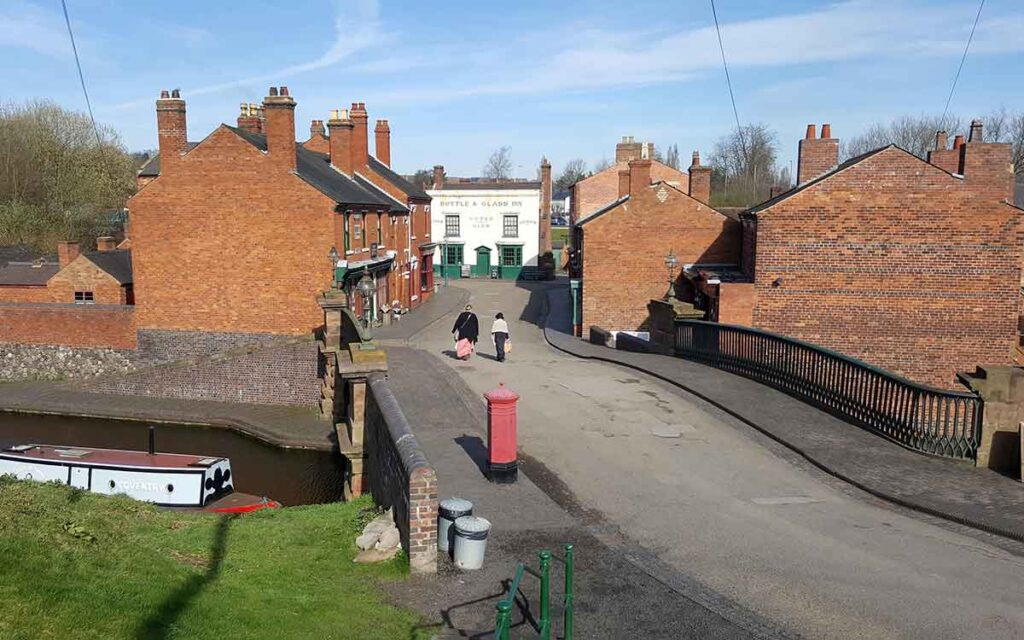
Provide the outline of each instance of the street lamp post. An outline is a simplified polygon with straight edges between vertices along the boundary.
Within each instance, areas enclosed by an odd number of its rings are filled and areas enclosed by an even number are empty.
[[[332,283],[331,287],[334,292],[339,289],[337,278],[337,265],[339,257],[339,254],[336,247],[332,246],[328,255],[331,265],[331,277]]]
[[[362,298],[363,306],[363,312],[365,327],[369,330],[371,323],[371,314],[373,309],[372,298],[375,288],[375,284],[368,271],[365,271],[357,284],[358,291]]]
[[[674,281],[674,271],[679,263],[677,258],[671,249],[665,258],[664,262],[668,271],[668,288],[663,299],[667,301],[671,299],[673,295]]]
[[[442,270],[444,282],[444,286],[447,288],[449,284],[448,280],[447,257],[448,257],[447,250],[448,244],[445,238],[442,243]]]

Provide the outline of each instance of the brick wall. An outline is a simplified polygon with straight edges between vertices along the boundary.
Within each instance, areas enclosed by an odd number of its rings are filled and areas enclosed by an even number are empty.
[[[886,149],[758,213],[755,325],[857,357],[920,382],[955,389],[954,373],[983,364],[1008,364],[1016,340],[1021,262],[1020,211],[973,191],[971,185],[896,148]]]
[[[5,303],[0,303],[0,342],[20,344],[57,345],[88,348],[103,347],[118,349],[134,349],[136,345],[136,319],[134,307],[118,305],[86,305],[39,303]]]
[[[258,347],[232,351],[193,361],[163,366],[156,366],[124,375],[107,377],[91,381],[85,385],[88,391],[125,395],[312,407],[317,405],[320,399],[319,356],[316,344],[310,341],[301,343]]]
[[[740,224],[671,187],[655,185],[643,187],[617,208],[587,222],[583,227],[582,323],[584,334],[593,325],[612,330],[635,330],[644,328],[648,315],[647,304],[653,298],[662,298],[668,287],[668,273],[663,260],[671,249],[677,257],[680,265],[691,263],[738,263]],[[659,197],[659,191],[665,194],[664,203]]]
[[[366,396],[365,423],[365,445],[367,460],[364,481],[377,504],[385,508],[393,508],[395,521],[400,531],[403,547],[409,555],[411,571],[418,573],[436,573],[437,541],[437,484],[436,473],[425,457],[383,374],[375,374],[370,377]]]
[[[224,332],[305,334],[322,323],[322,313],[314,301],[319,292],[329,287],[332,275],[326,257],[335,239],[334,203],[292,173],[223,126],[167,169],[165,165],[161,175],[129,200],[136,299],[139,328]]]
[[[619,171],[628,170],[628,163],[623,160],[573,185],[570,205],[573,222],[586,215],[616,200],[619,196]],[[651,181],[662,181],[677,183],[678,188],[685,192],[689,189],[689,179],[687,174],[657,161],[651,161]]]
[[[754,283],[737,283],[723,283],[719,285],[719,311],[717,321],[724,324],[735,324],[747,326],[753,326],[753,312],[756,302],[756,291]]]
[[[7,302],[38,302],[42,303],[51,301],[51,293],[45,285],[39,286],[0,286],[0,301]]]
[[[80,256],[52,277],[47,284],[52,302],[73,303],[75,291],[93,291],[95,304],[126,304],[126,289],[110,275],[83,256]]]
[[[141,360],[153,363],[164,363],[230,351],[242,348],[252,348],[271,345],[281,340],[281,336],[273,334],[261,333],[182,331],[168,330],[138,329],[138,356]]]

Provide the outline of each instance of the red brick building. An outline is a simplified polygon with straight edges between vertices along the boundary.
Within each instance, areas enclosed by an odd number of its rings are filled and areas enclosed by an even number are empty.
[[[386,166],[367,155],[366,111],[359,105],[350,118],[340,112],[327,125],[335,135],[324,141],[316,123],[306,144],[296,143],[294,110],[296,103],[285,87],[272,87],[260,107],[245,105],[235,127],[223,124],[197,143],[187,141],[186,101],[165,91],[156,103],[160,153],[140,171],[139,190],[128,203],[140,340],[147,343],[192,342],[199,349],[211,344],[221,347],[271,334],[305,334],[322,324],[322,314],[314,298],[331,285],[334,272],[327,256],[333,247],[342,255],[343,283],[349,289],[366,272],[375,279],[374,313],[393,300],[410,300],[409,287],[390,273],[408,267],[409,201],[387,192],[372,177],[386,172]],[[362,314],[360,296],[351,295],[353,306]]]
[[[700,165],[699,155],[695,151],[686,191],[679,184],[652,177],[654,162],[645,158],[630,159],[626,169],[617,173],[617,198],[578,220],[573,228],[581,281],[581,326],[585,336],[593,325],[611,331],[642,331],[647,329],[647,304],[650,299],[663,297],[669,287],[669,274],[665,264],[666,256],[671,252],[681,265],[689,263],[725,264],[738,262],[741,228],[737,219],[728,217],[707,205],[710,195],[710,168]]]
[[[633,160],[646,158],[650,159],[652,180],[663,181],[679,189],[688,190],[689,183],[687,174],[654,159],[654,147],[652,143],[636,142],[633,137],[625,136],[616,146],[615,163],[605,169],[579,181],[571,187],[569,222],[571,228],[582,218],[605,206],[619,197],[619,173],[628,170],[628,163]]]
[[[742,260],[732,269],[694,267],[689,275],[709,319],[751,325],[834,349],[924,383],[944,387],[955,386],[954,374],[981,364],[1009,364],[1017,341],[1021,267],[1021,210],[1008,203],[1013,194],[1009,145],[984,142],[981,122],[974,122],[969,141],[948,149],[942,132],[928,163],[891,144],[838,164],[838,142],[825,124],[819,139],[812,124],[800,146],[799,184],[793,189],[743,213]],[[739,286],[741,294],[725,295],[727,283]]]

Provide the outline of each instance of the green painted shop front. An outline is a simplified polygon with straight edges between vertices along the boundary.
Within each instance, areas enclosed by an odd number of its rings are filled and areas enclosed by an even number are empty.
[[[494,277],[505,280],[517,280],[523,271],[522,244],[509,244],[499,243],[497,260],[492,260],[493,249],[486,246],[476,247],[472,256],[473,262],[469,263],[469,276],[475,278],[487,278]],[[441,247],[442,252],[440,264],[434,264],[435,276],[443,278],[447,272],[448,279],[456,279],[462,277],[466,256],[463,244],[448,244]]]

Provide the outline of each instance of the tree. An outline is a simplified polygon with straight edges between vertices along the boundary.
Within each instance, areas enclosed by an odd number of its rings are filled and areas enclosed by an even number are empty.
[[[612,163],[607,157],[603,157],[597,161],[594,166],[594,173],[598,173],[612,167]]]
[[[667,150],[664,162],[667,165],[678,170],[680,169],[680,160],[678,148],[677,144],[672,144]]]
[[[764,124],[749,124],[718,139],[708,162],[712,169],[712,199],[716,205],[729,206],[749,206],[762,201],[768,197],[772,186],[776,185],[783,176],[776,165],[778,146],[776,133]]]
[[[586,163],[583,159],[577,158],[567,162],[564,169],[554,183],[554,187],[555,191],[567,190],[578,181],[588,176]]]
[[[925,159],[928,151],[934,148],[936,132],[941,129],[949,132],[951,140],[955,134],[964,133],[963,121],[956,115],[948,114],[944,120],[939,116],[921,114],[917,116],[904,115],[894,119],[888,123],[877,123],[871,126],[862,134],[854,137],[842,145],[843,150],[841,155],[843,160],[892,144],[896,145],[920,158]]]
[[[96,132],[88,115],[66,110],[51,102],[37,101],[19,105],[0,105],[0,244],[29,244],[50,252],[59,240],[74,240],[86,244],[118,230],[118,215],[135,188],[135,172],[131,156],[124,150],[114,129],[102,125]]]
[[[424,190],[432,189],[433,185],[433,169],[420,169],[415,172],[411,179],[412,183]]]
[[[482,171],[484,177],[494,180],[509,180],[512,176],[513,163],[511,155],[511,148],[507,146],[503,146],[493,152],[484,167]]]

